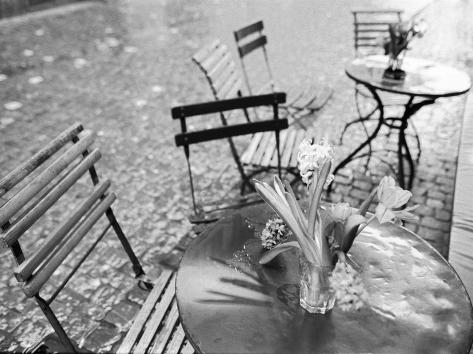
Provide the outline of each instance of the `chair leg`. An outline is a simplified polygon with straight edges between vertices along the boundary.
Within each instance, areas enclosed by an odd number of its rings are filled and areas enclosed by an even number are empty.
[[[53,312],[46,301],[38,295],[36,294],[35,299],[43,312],[52,326],[59,338],[66,351],[70,353],[77,353],[77,351],[69,337],[67,335],[62,326]]]
[[[133,270],[137,279],[145,274],[145,273],[140,263],[133,250],[116,219],[113,212],[111,208],[106,211],[106,215],[121,243],[130,259],[132,263]]]

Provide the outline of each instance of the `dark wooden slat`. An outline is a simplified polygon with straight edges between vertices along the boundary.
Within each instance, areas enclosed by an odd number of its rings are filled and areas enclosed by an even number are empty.
[[[71,187],[83,174],[87,172],[92,165],[100,159],[101,155],[97,148],[95,149],[63,179],[33,208],[23,217],[12,225],[5,234],[4,239],[7,245],[10,246],[29,228]]]
[[[352,10],[352,13],[355,14],[389,14],[394,13],[399,14],[399,15],[403,13],[403,10],[390,8],[386,8],[384,9],[374,9],[376,10],[370,9],[358,9]]]
[[[27,161],[11,172],[0,181],[0,196],[4,195],[9,190],[13,187],[25,177],[29,175],[33,171],[51,156],[61,148],[74,137],[78,135],[83,129],[83,125],[76,123],[64,131],[57,137],[54,139]]]
[[[386,28],[371,28],[373,29],[367,28],[361,28],[357,30],[357,33],[388,33],[389,28],[388,27]]]
[[[238,41],[244,38],[249,35],[253,34],[253,33],[262,31],[264,28],[262,20],[254,23],[244,27],[238,30],[234,31],[234,35],[237,42]]]
[[[276,92],[276,93],[254,96],[248,96],[231,99],[188,105],[175,107],[171,110],[173,119],[179,119],[183,117],[188,117],[212,113],[216,113],[229,110],[246,108],[284,103],[286,99],[286,94],[282,92]]]
[[[53,231],[33,254],[32,256],[27,259],[15,269],[14,273],[20,281],[26,281],[31,275],[35,269],[45,258],[61,241],[64,237],[92,207],[104,194],[110,186],[110,181],[106,180],[95,187],[89,198],[84,201],[81,204],[68,219],[63,222],[57,229]],[[6,240],[6,244],[12,244],[15,240]]]
[[[288,127],[287,119],[277,119],[279,120],[261,121],[234,125],[209,129],[202,131],[198,131],[186,133],[180,133],[175,136],[175,141],[177,146],[183,146],[208,141],[236,136],[251,134],[263,131],[276,130],[282,130]]]
[[[152,353],[162,353],[164,350],[179,319],[179,315],[176,300],[174,299],[170,310],[163,326],[160,330],[156,337],[153,345],[148,352]]]
[[[155,311],[150,318],[141,337],[134,350],[134,352],[139,353],[145,353],[153,340],[160,325],[170,306],[175,294],[175,275],[173,275],[166,289],[158,302],[155,307]]]
[[[249,54],[256,49],[257,49],[266,45],[267,44],[267,40],[266,36],[262,35],[256,39],[247,43],[243,45],[238,45],[238,50],[240,57],[243,57]]]
[[[173,354],[178,353],[182,345],[185,338],[185,335],[182,326],[178,326],[171,340],[171,341],[166,349],[165,353]]]
[[[163,292],[163,290],[167,287],[173,272],[169,270],[164,269],[156,281],[152,290],[148,296],[143,306],[137,315],[131,327],[117,352],[126,354],[131,353],[133,348],[138,341],[141,333],[144,327]]]
[[[112,192],[96,206],[87,217],[75,231],[74,233],[70,234],[67,240],[62,245],[58,251],[50,257],[38,272],[34,274],[30,280],[23,284],[22,287],[25,294],[30,297],[36,295],[45,283],[64,260],[83,238],[86,234],[111,205],[116,198],[116,197]]]
[[[89,134],[72,146],[45,170],[34,179],[28,185],[9,200],[0,210],[0,225],[3,225],[18,211],[34,196],[65,169],[73,160],[79,156],[92,144],[94,138],[93,134]]]
[[[371,21],[369,22],[355,22],[354,25],[357,26],[388,26],[397,22],[387,21]]]

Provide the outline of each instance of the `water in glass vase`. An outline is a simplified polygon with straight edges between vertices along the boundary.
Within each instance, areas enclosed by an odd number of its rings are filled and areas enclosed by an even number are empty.
[[[317,313],[324,314],[333,308],[335,301],[334,295],[330,288],[329,278],[332,271],[332,267],[322,267],[308,261],[302,253],[300,256],[300,306],[310,313]]]

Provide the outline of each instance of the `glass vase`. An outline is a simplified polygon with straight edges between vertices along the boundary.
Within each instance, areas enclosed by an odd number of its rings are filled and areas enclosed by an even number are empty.
[[[385,78],[393,80],[404,80],[406,75],[406,71],[402,70],[402,65],[405,53],[403,52],[402,52],[395,56],[391,53],[390,55],[388,63],[388,67],[386,69],[383,74],[383,78]]]
[[[300,258],[300,306],[310,313],[317,313],[324,314],[333,308],[335,301],[335,297],[330,288],[329,278],[332,272],[332,268],[329,266],[319,266],[307,260],[305,256],[301,253]]]

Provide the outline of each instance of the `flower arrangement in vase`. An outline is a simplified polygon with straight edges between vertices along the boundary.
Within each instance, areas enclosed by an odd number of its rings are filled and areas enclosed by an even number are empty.
[[[411,20],[409,21],[403,21],[389,25],[389,38],[386,38],[383,45],[386,53],[389,57],[388,67],[384,72],[383,77],[385,78],[397,80],[403,80],[406,74],[404,70],[401,69],[404,57],[409,44],[415,37],[422,37],[426,30],[426,25],[424,21],[417,21]]]
[[[340,203],[325,207],[321,205],[321,198],[324,188],[333,181],[333,176],[330,172],[333,161],[333,149],[325,140],[320,144],[313,144],[310,139],[306,139],[299,145],[298,158],[298,166],[302,180],[308,189],[308,208],[306,212],[302,210],[288,181],[283,182],[275,175],[273,187],[266,183],[255,180],[256,191],[284,222],[292,232],[296,240],[279,243],[264,253],[260,260],[260,264],[266,264],[282,252],[295,248],[300,249],[300,305],[310,313],[325,313],[333,307],[336,299],[343,304],[347,297],[362,299],[365,295],[363,289],[359,289],[360,280],[353,263],[347,255],[355,239],[369,223],[376,219],[381,223],[389,222],[395,218],[406,220],[417,219],[411,212],[415,207],[401,209],[411,197],[411,193],[396,186],[393,177],[385,177],[358,209],[354,209],[347,203]],[[378,200],[375,214],[368,218],[367,210],[377,196]],[[346,285],[340,289],[341,281],[336,279],[348,279],[352,279],[348,282],[353,285],[349,290]],[[358,309],[362,301],[350,300]]]

